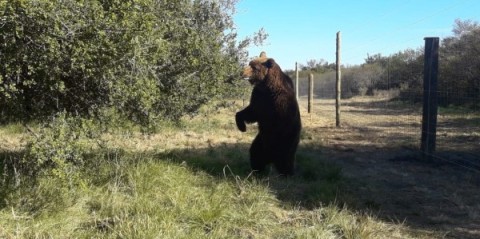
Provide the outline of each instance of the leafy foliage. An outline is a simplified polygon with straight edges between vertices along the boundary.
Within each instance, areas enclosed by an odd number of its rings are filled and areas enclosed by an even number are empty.
[[[443,106],[454,105],[475,106],[480,99],[480,62],[477,56],[480,48],[480,27],[478,23],[467,20],[466,21],[456,20],[453,30],[454,36],[443,39],[440,47],[439,72],[438,78],[439,104]],[[376,81],[370,86],[375,89],[388,89],[397,88],[401,90],[400,99],[410,101],[421,101],[423,92],[423,65],[424,57],[423,50],[406,50],[385,58],[378,55],[367,58],[365,65],[380,65],[384,70],[383,74],[379,74]]]
[[[68,178],[68,172],[73,172],[77,168],[81,167],[83,163],[83,155],[86,151],[89,139],[94,138],[97,131],[92,122],[79,118],[68,117],[63,113],[57,115],[52,121],[41,128],[39,133],[34,135],[33,139],[29,143],[26,148],[26,153],[24,159],[27,163],[32,163],[36,165],[30,167],[34,171],[31,173],[43,173],[42,170],[48,170],[47,174],[63,178]]]
[[[153,125],[156,119],[175,120],[185,114],[195,113],[200,106],[212,99],[233,95],[239,92],[236,86],[240,64],[246,56],[245,49],[253,39],[246,39],[238,43],[232,17],[235,12],[235,1],[226,0],[218,1],[195,0],[164,1],[156,0],[135,0],[129,1],[111,0],[79,1],[14,0],[0,2],[0,27],[2,33],[0,39],[0,105],[0,120],[42,118],[62,111],[87,116],[99,116],[105,108],[113,109],[126,118],[143,125]]]
[[[33,129],[27,128],[30,132],[30,138],[22,151],[7,160],[2,158],[0,162],[4,170],[0,193],[0,207],[8,204],[12,205],[21,206],[23,211],[35,214],[40,210],[54,211],[62,207],[67,207],[74,202],[77,195],[89,181],[81,175],[89,163],[87,155],[91,155],[93,149],[98,148],[98,136],[101,131],[92,120],[86,120],[79,117],[70,117],[65,113],[58,113],[49,123],[45,123],[41,129]],[[24,197],[25,193],[31,194],[33,197]],[[96,156],[101,159],[102,154]]]
[[[453,31],[455,36],[443,39],[440,54],[440,62],[439,89],[444,89],[439,96],[439,103],[444,106],[452,104],[459,105],[474,106],[478,107],[480,100],[480,60],[478,56],[480,53],[480,26],[477,22],[456,20]]]
[[[456,20],[452,31],[455,35],[443,39],[440,47],[439,72],[438,78],[439,102],[440,106],[461,105],[469,107],[477,107],[480,100],[480,57],[480,25],[476,22],[469,20]],[[383,56],[379,54],[367,55],[365,63],[359,66],[346,67],[342,72],[342,97],[346,98],[358,95],[371,95],[380,90],[390,90],[395,89],[400,92],[398,99],[417,102],[422,101],[423,87],[424,54],[423,49],[407,49],[388,56]],[[335,83],[334,67],[322,60],[309,60],[306,66],[301,66],[300,77],[305,77],[310,72],[317,73],[313,79],[319,79],[315,84],[316,95],[323,97],[334,97],[329,93],[334,91]],[[305,92],[306,85],[299,88]]]
[[[365,61],[366,63],[362,65],[359,71],[353,71],[352,78],[363,79],[359,82],[363,82],[362,86],[367,88],[366,94],[373,95],[378,90],[383,90],[400,89],[403,100],[416,101],[421,100],[423,75],[423,51],[419,50],[409,49],[384,57],[379,54],[368,56]]]
[[[92,120],[86,120],[79,117],[70,117],[65,113],[59,113],[48,123],[47,123],[36,133],[32,131],[32,137],[26,146],[25,152],[22,158],[20,175],[21,179],[21,188],[31,190],[40,198],[50,197],[52,196],[43,194],[53,192],[59,195],[58,201],[64,203],[69,203],[73,200],[70,196],[75,194],[87,181],[81,176],[86,167],[87,161],[87,154],[98,147],[100,129]],[[49,205],[49,208],[57,208],[56,203],[50,204],[48,199],[46,201],[38,200],[25,202],[30,210],[37,210],[42,205]],[[21,194],[22,192],[17,190],[16,194]]]

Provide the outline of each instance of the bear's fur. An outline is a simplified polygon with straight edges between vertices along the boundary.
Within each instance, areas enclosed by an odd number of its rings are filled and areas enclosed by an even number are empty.
[[[254,86],[251,96],[250,104],[246,108],[241,111],[237,112],[235,118],[238,129],[244,133],[246,130],[246,123],[251,123],[258,122],[259,132],[252,144],[250,150],[250,161],[252,169],[258,171],[264,171],[267,164],[273,163],[279,174],[284,175],[292,175],[294,172],[294,163],[296,150],[300,139],[301,123],[299,108],[294,91],[293,83],[289,76],[284,73],[274,59],[268,58],[262,53],[261,57],[251,61],[244,71],[243,76],[249,79],[250,83]]]

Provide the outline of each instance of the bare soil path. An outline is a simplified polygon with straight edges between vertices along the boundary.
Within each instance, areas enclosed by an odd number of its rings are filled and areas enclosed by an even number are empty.
[[[349,181],[347,191],[352,196],[348,206],[361,211],[369,211],[383,219],[397,222],[401,222],[415,230],[444,232],[444,238],[480,238],[480,112],[461,115],[440,115],[439,120],[437,154],[434,162],[424,161],[419,150],[421,130],[421,108],[385,99],[357,98],[345,102],[342,107],[342,128],[335,127],[334,100],[315,100],[313,115],[303,112],[305,138],[302,142],[304,147],[318,147],[319,142],[322,157],[341,166],[343,174]],[[306,101],[301,100],[300,105],[306,105]]]

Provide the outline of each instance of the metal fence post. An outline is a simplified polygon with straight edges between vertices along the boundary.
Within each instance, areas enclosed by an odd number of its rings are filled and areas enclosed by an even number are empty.
[[[312,112],[313,96],[314,78],[312,73],[310,73],[308,79],[309,83],[308,104],[308,113],[314,113]]]
[[[439,38],[437,37],[425,37],[424,68],[424,80],[423,103],[422,129],[421,142],[421,150],[426,160],[433,161],[433,152],[435,151],[436,141],[437,113],[438,104],[437,93],[438,60]]]
[[[298,64],[299,63],[295,62],[295,90],[294,88],[295,92],[295,96],[298,102],[299,96],[299,92],[298,94],[299,86],[299,77]]]
[[[341,111],[340,111],[341,91],[341,42],[341,31],[337,32],[336,45],[336,127],[340,127],[341,125],[340,117]]]

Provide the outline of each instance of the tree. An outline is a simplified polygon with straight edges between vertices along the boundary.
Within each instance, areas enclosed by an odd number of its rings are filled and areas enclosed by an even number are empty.
[[[442,46],[440,50],[440,63],[439,88],[443,89],[439,97],[439,104],[446,105],[452,104],[478,106],[480,99],[480,60],[478,56],[480,53],[480,25],[476,22],[468,20],[464,21],[456,19],[453,31],[454,36],[446,38],[442,41]]]
[[[300,64],[300,69],[303,71],[311,71],[319,73],[324,73],[328,71],[335,70],[335,63],[329,63],[323,59],[318,60],[314,59],[311,59],[306,62],[306,65],[304,65]]]
[[[97,117],[107,110],[116,112],[128,119],[143,125],[152,125],[159,119],[176,120],[186,114],[195,113],[200,106],[211,100],[238,93],[237,80],[241,64],[247,59],[246,48],[253,42],[261,42],[267,35],[261,30],[255,39],[251,37],[238,42],[233,22],[236,0],[209,1],[205,0],[179,0],[173,1],[151,0],[102,0],[86,1],[70,0],[58,1],[36,0],[0,1],[0,63],[0,120],[41,118],[63,111],[84,116]]]

